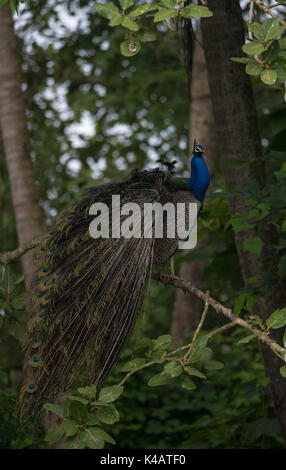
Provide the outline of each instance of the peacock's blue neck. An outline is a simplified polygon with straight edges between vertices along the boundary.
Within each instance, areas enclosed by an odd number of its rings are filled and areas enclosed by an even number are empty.
[[[204,159],[202,155],[194,154],[194,155],[191,161],[191,177],[187,179],[187,184],[188,188],[192,190],[195,197],[200,201],[202,206],[204,200],[205,194],[209,186],[210,181],[210,177],[208,169]]]

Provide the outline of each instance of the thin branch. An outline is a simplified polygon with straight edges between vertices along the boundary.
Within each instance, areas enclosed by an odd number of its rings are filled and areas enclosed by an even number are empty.
[[[271,9],[275,7],[284,6],[285,8],[286,4],[285,2],[278,2],[274,4],[268,6],[268,9]]]
[[[208,337],[209,339],[217,334],[222,333],[220,332],[226,331],[226,330],[234,327],[237,326],[236,322],[230,322],[220,327],[215,330],[211,331],[208,335]]]
[[[254,4],[253,0],[250,0],[250,6],[249,13],[248,24],[251,24],[252,23],[254,8]],[[248,27],[248,34],[249,40],[252,40],[253,38],[253,36],[251,31]]]
[[[234,314],[231,309],[225,307],[217,301],[205,293],[201,291],[190,283],[183,279],[175,276],[169,276],[164,282],[167,284],[173,285],[174,287],[179,288],[186,292],[194,295],[199,298],[205,302],[208,300],[211,307],[218,313],[222,314],[234,323],[250,331],[251,333],[256,334],[259,340],[268,345],[268,346],[273,352],[276,355],[284,362],[286,362],[283,356],[276,351],[278,350],[282,353],[286,354],[286,349],[282,347],[269,337],[267,333],[260,330],[251,325],[246,321]],[[161,281],[159,274],[153,274],[153,279]]]
[[[280,23],[280,24],[285,25],[286,23],[285,21],[280,18],[277,14],[273,13],[274,12],[270,10],[268,6],[267,8],[261,0],[253,0],[254,3],[263,11],[273,17],[278,19]]]
[[[183,361],[187,362],[189,357],[191,354],[193,347],[193,345],[201,329],[203,324],[208,310],[209,302],[209,291],[206,292],[207,297],[202,315],[198,325],[194,333],[190,346],[183,359]]]
[[[244,320],[233,313],[231,309],[227,308],[211,297],[210,297],[208,292],[204,293],[189,282],[181,278],[174,276],[168,276],[168,278],[162,281],[159,274],[154,273],[151,277],[155,280],[169,284],[186,292],[194,295],[209,305],[218,313],[222,314],[229,319],[232,323],[240,326],[248,330],[252,333],[257,335],[258,339],[264,343],[285,363],[286,359],[282,355],[278,353],[278,350],[285,355],[286,349],[282,347],[269,337],[268,333],[254,327]],[[42,234],[20,246],[16,249],[5,253],[0,254],[0,263],[5,264],[24,255],[25,253],[39,245],[45,238],[47,234]],[[147,367],[146,363],[143,367]],[[189,345],[183,348],[190,347]]]
[[[201,329],[205,319],[207,312],[209,304],[209,291],[207,291],[206,294],[207,298],[206,299],[203,313],[197,328],[196,329],[192,340],[192,344],[195,341]]]
[[[7,264],[18,258],[22,256],[27,252],[39,245],[41,242],[46,236],[46,234],[41,234],[35,238],[25,243],[14,250],[0,254],[0,263],[5,264]]]

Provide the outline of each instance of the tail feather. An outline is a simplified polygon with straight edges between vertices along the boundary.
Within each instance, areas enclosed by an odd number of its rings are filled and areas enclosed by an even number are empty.
[[[26,354],[30,364],[26,383],[22,391],[20,405],[22,414],[38,413],[44,402],[59,397],[70,388],[73,381],[84,374],[85,383],[95,383],[99,389],[110,373],[131,334],[143,300],[147,280],[151,272],[153,262],[163,263],[173,254],[179,239],[166,240],[166,227],[164,227],[164,239],[155,241],[154,232],[149,239],[142,236],[127,238],[93,238],[89,231],[93,216],[89,213],[91,205],[95,202],[104,202],[110,209],[112,205],[112,195],[120,195],[121,205],[131,201],[137,203],[141,217],[145,216],[144,211],[144,203],[190,201],[195,199],[189,191],[177,192],[177,196],[170,194],[166,182],[172,169],[162,170],[156,169],[149,171],[134,171],[131,177],[123,183],[106,184],[99,188],[90,188],[80,201],[69,210],[59,216],[54,226],[40,247],[36,258],[39,268],[33,290],[33,312],[25,344]],[[143,221],[139,217],[135,222],[134,233],[143,228]],[[129,225],[128,215],[121,215],[117,223]],[[112,230],[113,221],[111,216],[108,229]],[[149,221],[153,227],[153,217],[151,213]]]
[[[89,229],[92,218],[89,214],[89,208],[92,203],[99,201],[104,202],[110,207],[112,194],[120,194],[122,205],[126,202],[137,202],[142,210],[144,203],[160,199],[159,189],[168,172],[158,171],[149,172],[149,179],[136,172],[131,179],[124,183],[107,185],[101,190],[90,189],[87,197],[58,219],[56,224],[40,248],[36,260],[39,266],[38,276],[34,283],[33,306],[33,313],[25,346],[30,365],[27,382],[23,388],[21,400],[21,410],[23,414],[39,411],[44,402],[58,397],[69,388],[79,372],[87,371],[86,381],[95,384],[100,388],[112,369],[120,353],[125,346],[131,334],[142,303],[147,278],[151,271],[154,247],[154,238],[141,238],[95,239],[90,236]]]

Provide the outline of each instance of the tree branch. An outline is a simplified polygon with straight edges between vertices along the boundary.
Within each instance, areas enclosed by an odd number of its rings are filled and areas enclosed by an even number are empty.
[[[254,3],[263,11],[273,17],[278,19],[280,23],[280,24],[285,25],[286,23],[284,20],[283,20],[277,15],[270,10],[268,6],[267,8],[261,0],[253,0]]]
[[[205,305],[203,314],[197,330],[199,332],[205,317],[209,305],[218,313],[222,314],[231,321],[231,326],[238,325],[248,330],[252,333],[257,335],[258,340],[268,345],[269,348],[284,362],[286,362],[286,349],[282,347],[269,337],[268,333],[251,325],[246,321],[234,314],[231,309],[225,307],[213,298],[209,296],[209,290],[205,293],[200,290],[187,281],[176,276],[168,276],[163,282],[159,274],[153,272],[152,279],[169,284],[182,290],[187,293],[192,294],[204,301]],[[47,235],[44,233],[18,247],[17,249],[4,253],[0,254],[0,263],[6,264],[22,256],[27,252],[39,245]],[[186,346],[182,347],[182,349],[189,348],[190,344]],[[144,365],[145,368],[148,365]]]
[[[194,286],[189,282],[181,278],[174,276],[168,276],[168,278],[163,281],[167,284],[173,285],[174,287],[182,289],[187,293],[192,294],[204,301],[206,304],[206,302],[218,313],[222,314],[226,317],[233,323],[242,327],[248,330],[252,333],[257,335],[258,339],[262,342],[268,345],[268,346],[273,352],[276,355],[284,362],[286,362],[283,356],[279,354],[278,349],[282,354],[286,354],[286,349],[282,347],[269,337],[268,332],[265,332],[251,325],[246,321],[234,314],[231,309],[227,308],[211,297]],[[159,274],[153,274],[152,278],[158,281],[161,281]]]
[[[24,254],[40,244],[43,239],[45,238],[46,234],[41,234],[35,238],[25,243],[14,250],[0,254],[0,263],[5,264],[7,264],[20,257],[24,255]]]

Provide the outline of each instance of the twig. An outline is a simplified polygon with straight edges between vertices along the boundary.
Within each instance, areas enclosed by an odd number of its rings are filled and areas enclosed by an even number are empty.
[[[233,325],[236,324],[250,331],[251,333],[256,334],[259,340],[268,345],[271,350],[285,363],[286,359],[277,352],[277,349],[285,355],[286,349],[282,347],[269,337],[268,333],[254,327],[244,320],[233,313],[231,309],[225,307],[206,293],[203,292],[182,278],[170,275],[164,282],[191,294],[192,294],[204,301],[206,304],[211,306],[217,313],[221,313],[231,321]],[[34,248],[42,242],[46,236],[46,234],[42,234],[25,243],[14,250],[0,254],[0,263],[6,264],[19,257],[23,256],[25,253]],[[159,275],[154,273],[151,277],[155,280],[162,282],[162,281]],[[190,347],[190,345],[186,345],[180,350],[185,349]],[[147,367],[147,364],[146,364],[140,368]]]
[[[217,301],[210,296],[208,300],[210,306],[218,313],[222,314],[234,323],[248,330],[252,333],[257,335],[258,339],[269,346],[269,347],[273,352],[276,355],[284,362],[286,362],[283,356],[277,352],[278,348],[282,353],[286,353],[286,349],[282,347],[269,337],[267,333],[261,330],[256,328],[251,325],[246,321],[234,314],[231,309],[225,307]],[[167,280],[165,280],[166,284],[170,284],[177,288],[181,288],[185,292],[192,294],[206,302],[208,297],[207,294],[201,291],[190,283],[181,278],[174,276],[169,276]],[[153,279],[161,281],[159,274],[153,274]]]
[[[269,8],[268,6],[267,8],[261,0],[253,0],[254,3],[263,11],[273,17],[277,18],[279,20],[280,24],[285,25],[286,23],[285,21],[281,19],[278,15],[272,12]]]
[[[41,243],[41,242],[46,236],[46,234],[41,234],[35,238],[25,243],[14,250],[0,254],[0,263],[5,264],[7,264],[20,257]]]
[[[280,6],[284,6],[284,7],[286,6],[285,2],[277,2],[277,3],[270,5],[266,8],[271,9],[272,9],[272,8]]]
[[[250,4],[249,15],[248,24],[251,24],[252,23],[254,7],[254,3],[253,0],[250,0]],[[251,31],[248,27],[248,36],[251,41],[253,38],[253,36]]]
[[[234,327],[237,326],[236,322],[230,322],[212,331],[208,334],[208,337],[209,339],[217,334],[222,333],[220,332],[226,331],[226,330]]]
[[[184,362],[188,362],[188,359],[191,354],[193,347],[193,345],[201,329],[203,324],[208,310],[209,302],[209,291],[206,292],[207,300],[206,298],[204,309],[199,323],[197,327],[193,336],[192,341],[188,350],[185,355],[183,359]]]
[[[205,319],[207,312],[209,304],[209,291],[207,291],[206,294],[206,299],[203,313],[197,328],[196,329],[192,340],[192,344],[195,341],[200,331]]]

